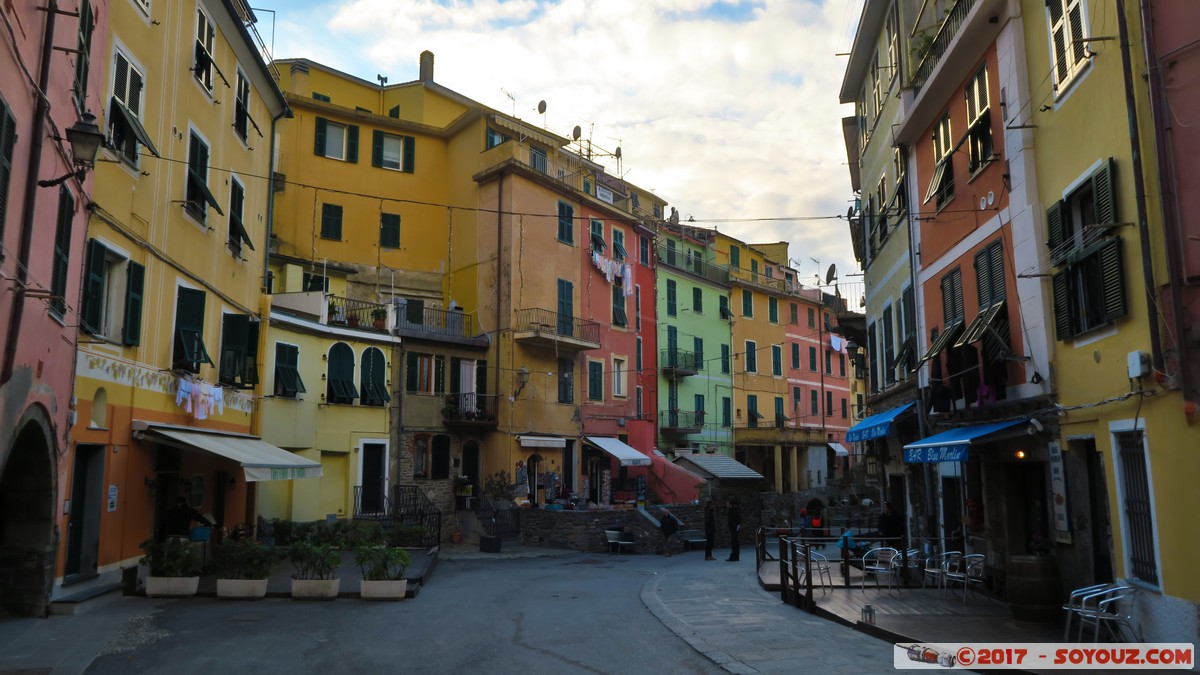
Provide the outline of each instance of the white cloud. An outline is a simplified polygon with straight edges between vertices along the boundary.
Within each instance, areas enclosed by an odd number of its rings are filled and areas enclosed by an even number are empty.
[[[370,80],[379,72],[395,83],[416,79],[419,52],[430,49],[436,56],[435,81],[482,103],[540,124],[537,101],[547,100],[546,127],[567,136],[577,123],[599,148],[623,147],[621,170],[632,183],[652,190],[698,220],[831,216],[844,214],[851,195],[840,123],[845,110],[836,102],[846,59],[834,55],[846,48],[863,0],[774,0],[715,2],[711,0],[440,0],[357,0],[321,3],[305,9],[277,0],[280,10],[275,52],[281,57],[304,56]],[[716,224],[719,229],[751,242],[788,240],[806,278],[816,271],[810,257],[848,272],[856,268],[844,220],[765,220],[758,222]],[[609,171],[617,171],[616,161],[605,157]]]

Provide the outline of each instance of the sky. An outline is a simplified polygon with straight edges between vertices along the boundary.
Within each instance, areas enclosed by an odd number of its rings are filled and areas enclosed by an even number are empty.
[[[853,199],[840,120],[854,112],[837,101],[850,45],[863,0],[249,0],[259,16],[258,30],[277,58],[304,57],[370,81],[383,74],[391,85],[418,79],[419,54],[427,49],[435,54],[434,81],[480,103],[569,137],[577,124],[594,148],[612,153],[619,145],[623,158],[599,157],[607,171],[665,199],[681,216],[751,243],[789,241],[792,264],[803,283],[814,284],[835,263],[843,296],[857,299],[863,288],[844,216]],[[542,100],[548,105],[544,116],[536,110]]]

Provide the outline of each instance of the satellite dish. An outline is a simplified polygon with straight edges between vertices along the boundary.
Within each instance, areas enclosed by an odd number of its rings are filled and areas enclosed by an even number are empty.
[[[620,159],[622,156],[622,151],[620,147],[621,146],[618,146],[615,151],[614,156],[615,158]]]
[[[855,209],[853,206],[849,206],[847,211],[846,218],[848,220],[852,219],[855,211]]]
[[[835,264],[831,264],[828,269],[825,278],[825,283],[828,284],[832,283],[832,281],[836,279],[836,272],[837,272]]]
[[[539,114],[545,114],[547,107],[546,100],[542,100],[538,102],[537,110]]]
[[[578,141],[581,136],[581,127],[577,124],[572,131],[572,139]]]

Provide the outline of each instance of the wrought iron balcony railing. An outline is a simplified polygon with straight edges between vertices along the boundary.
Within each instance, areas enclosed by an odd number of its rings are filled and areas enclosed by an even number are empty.
[[[541,308],[517,309],[514,330],[518,332],[528,332],[596,344],[598,347],[600,340],[600,325],[595,322]]]
[[[912,87],[918,91],[921,90],[946,52],[973,7],[980,0],[957,0],[947,12],[944,20],[932,40],[926,43],[914,42],[916,53],[921,55],[920,62],[914,70],[911,82]],[[924,33],[919,33],[915,40],[921,40]]]

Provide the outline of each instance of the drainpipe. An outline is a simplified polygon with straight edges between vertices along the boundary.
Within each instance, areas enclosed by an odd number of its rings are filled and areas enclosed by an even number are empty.
[[[1172,242],[1183,244],[1178,219],[1177,185],[1173,163],[1170,157],[1172,145],[1165,131],[1168,123],[1165,113],[1166,97],[1161,68],[1156,55],[1157,50],[1149,3],[1144,0],[1140,3],[1141,17],[1143,26],[1145,55],[1149,76],[1150,100],[1155,132],[1155,145],[1158,159],[1160,179],[1165,183],[1163,191],[1163,205],[1164,227],[1167,242],[1168,280],[1172,307],[1178,380],[1185,402],[1195,402],[1189,365],[1191,361],[1184,318],[1181,284],[1183,273],[1180,257],[1183,250],[1182,244],[1173,255],[1169,249]]]
[[[1152,314],[1148,322],[1153,368],[1161,373],[1164,369],[1162,349],[1160,341],[1155,285],[1153,273],[1141,148],[1130,54],[1129,35],[1124,0],[1116,0],[1117,20],[1121,52],[1123,79],[1128,115],[1128,124],[1135,188],[1138,228],[1143,277],[1148,303]],[[1177,339],[1183,339],[1184,335],[1179,335]],[[1180,308],[1176,307],[1177,315]]]
[[[54,35],[58,10],[57,0],[49,0],[41,54],[36,105],[33,121],[20,228],[18,256],[16,268],[17,280],[0,375],[0,385],[7,383],[12,377],[17,345],[21,331],[28,279],[37,192],[37,177],[40,171],[40,163],[49,104],[46,92],[48,88]]]

